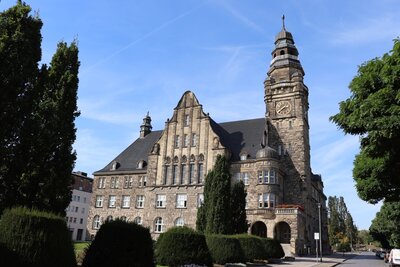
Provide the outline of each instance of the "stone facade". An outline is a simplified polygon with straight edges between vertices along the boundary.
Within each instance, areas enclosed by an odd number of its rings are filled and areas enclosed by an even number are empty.
[[[218,124],[205,112],[193,92],[188,91],[184,93],[162,131],[152,131],[150,115],[146,115],[140,128],[140,137],[104,168],[94,173],[95,181],[88,221],[91,225],[89,232],[93,237],[104,220],[120,217],[149,227],[154,238],[167,229],[176,225],[185,225],[195,228],[197,209],[202,202],[204,180],[207,172],[212,170],[217,154],[223,154],[229,157],[231,161],[232,181],[243,180],[247,191],[247,218],[249,225],[249,233],[278,239],[285,245],[286,253],[299,254],[315,251],[314,234],[319,231],[319,211],[321,211],[324,249],[328,249],[325,197],[321,177],[312,173],[310,163],[309,126],[307,113],[308,109],[308,89],[303,82],[304,72],[298,58],[298,53],[291,34],[283,27],[276,38],[271,64],[264,84],[265,94],[266,113],[264,118]],[[320,202],[322,209],[317,209]]]

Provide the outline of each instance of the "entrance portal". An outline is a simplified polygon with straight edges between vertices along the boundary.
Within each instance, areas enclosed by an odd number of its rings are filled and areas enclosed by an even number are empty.
[[[251,234],[266,238],[267,236],[267,228],[265,224],[266,223],[260,222],[262,221],[258,221],[254,223],[251,228]]]
[[[291,230],[289,224],[285,222],[279,222],[279,223],[275,225],[274,232],[274,238],[280,241],[280,243],[285,243],[289,244],[290,243],[291,235]]]

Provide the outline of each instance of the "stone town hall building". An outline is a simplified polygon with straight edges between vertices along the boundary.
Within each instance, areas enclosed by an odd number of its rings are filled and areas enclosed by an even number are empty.
[[[174,109],[171,119],[167,119],[164,130],[152,131],[151,119],[147,114],[140,128],[140,137],[131,144],[105,167],[94,173],[94,180],[91,206],[88,220],[89,232],[93,236],[105,220],[119,217],[149,227],[154,238],[169,228],[175,226],[184,225],[195,228],[197,208],[202,204],[205,175],[212,169],[218,154],[225,154],[230,158],[232,179],[243,180],[247,191],[246,208],[249,227],[248,232],[262,236],[279,239],[286,251],[296,254],[304,253],[315,248],[314,234],[319,230],[318,203],[321,203],[322,231],[324,250],[328,248],[326,221],[326,198],[323,192],[323,183],[320,176],[313,174],[310,165],[309,121],[307,112],[309,108],[308,97],[309,91],[303,80],[304,73],[292,35],[283,27],[276,37],[269,70],[264,85],[266,112],[264,117],[247,120],[217,123],[206,113],[193,92],[185,92]]]

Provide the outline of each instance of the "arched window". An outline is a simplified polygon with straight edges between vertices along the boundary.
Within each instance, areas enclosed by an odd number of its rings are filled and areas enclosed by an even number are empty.
[[[154,225],[154,232],[157,233],[161,233],[163,232],[163,228],[164,224],[163,223],[163,219],[161,217],[157,217],[155,220]]]
[[[142,169],[147,165],[146,161],[142,160],[140,160],[137,165],[137,169]]]
[[[119,218],[123,221],[127,221],[127,217],[126,216],[122,216]]]
[[[134,218],[134,223],[139,224],[137,225],[142,225],[142,218],[139,216]]]
[[[100,228],[101,224],[101,220],[99,215],[95,215],[97,216],[94,216],[93,221],[92,228],[96,230]]]
[[[179,226],[177,227],[181,226],[184,226],[184,222],[183,218],[180,217],[176,219],[175,222],[175,226]]]
[[[110,216],[107,216],[106,220],[107,222],[112,221],[113,221],[113,216],[109,215]]]

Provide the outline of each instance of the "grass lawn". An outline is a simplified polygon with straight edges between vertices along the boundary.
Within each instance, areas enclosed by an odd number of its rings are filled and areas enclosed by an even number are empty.
[[[91,243],[89,242],[75,242],[74,245],[75,254],[78,254],[79,252],[83,252],[86,247]]]

